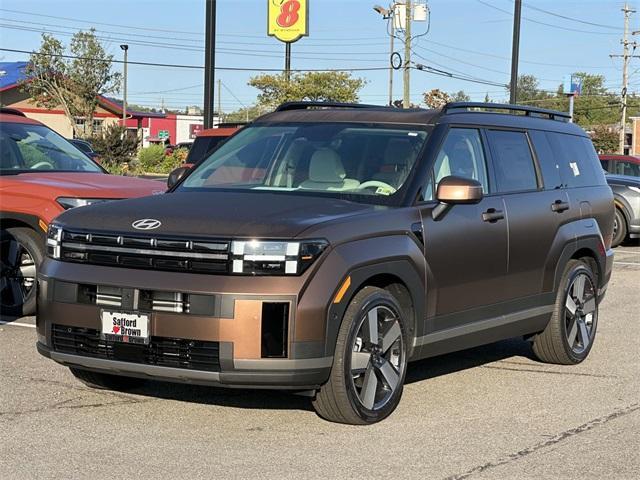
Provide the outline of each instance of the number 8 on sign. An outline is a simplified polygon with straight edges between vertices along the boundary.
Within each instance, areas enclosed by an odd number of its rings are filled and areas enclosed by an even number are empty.
[[[292,26],[298,22],[299,18],[298,11],[300,10],[301,6],[298,0],[289,0],[284,2],[281,6],[280,14],[277,18],[278,25],[284,28],[288,28]]]

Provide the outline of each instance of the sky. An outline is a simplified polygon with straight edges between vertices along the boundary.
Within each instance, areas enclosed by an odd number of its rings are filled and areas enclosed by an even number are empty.
[[[46,31],[67,43],[74,32],[94,27],[106,50],[121,60],[120,43],[129,43],[129,61],[204,66],[205,0],[0,0],[0,48],[34,51],[39,46],[41,32]],[[413,61],[444,71],[473,78],[473,82],[415,70],[411,74],[411,96],[413,102],[421,102],[423,92],[436,88],[449,92],[464,90],[474,100],[482,101],[487,93],[493,100],[505,100],[508,96],[502,85],[508,84],[510,75],[513,0],[429,0],[430,22],[414,22]],[[605,75],[605,87],[620,91],[622,74],[621,61],[608,55],[622,53],[623,2],[616,0],[523,0],[519,73],[538,76],[541,88],[555,91],[566,75],[578,71]],[[389,38],[386,23],[372,8],[377,0],[310,0],[309,35],[292,45],[292,69],[378,69],[352,72],[368,82],[359,95],[363,103],[386,104],[388,97]],[[221,107],[227,112],[253,104],[259,91],[247,85],[249,78],[267,69],[278,69],[284,66],[284,44],[266,34],[267,0],[217,0],[217,19],[216,80],[222,80]],[[128,102],[152,107],[161,105],[180,108],[202,104],[204,76],[203,68],[175,68],[129,65]],[[640,57],[630,61],[630,91],[640,90]],[[28,60],[28,55],[0,50],[0,61]],[[402,72],[395,72],[393,98],[402,99]],[[630,31],[640,30],[640,11],[631,16]],[[632,8],[640,8],[640,1],[628,1]],[[225,68],[248,69],[234,72]],[[122,70],[122,65],[114,64],[115,69]],[[403,47],[396,41],[397,51]]]

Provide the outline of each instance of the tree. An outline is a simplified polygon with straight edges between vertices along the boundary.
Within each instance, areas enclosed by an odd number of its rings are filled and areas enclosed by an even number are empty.
[[[248,107],[243,107],[235,111],[223,115],[222,122],[230,123],[237,122],[242,122],[251,121],[270,110],[257,105],[253,105]]]
[[[618,130],[602,125],[594,127],[591,137],[595,148],[598,153],[617,153],[619,146],[619,137]]]
[[[353,78],[348,72],[308,72],[304,73],[292,73],[289,82],[284,74],[271,75],[267,73],[250,78],[249,84],[262,92],[258,95],[258,105],[270,109],[274,108],[280,104],[289,101],[320,101],[357,102],[359,90],[367,83],[363,78]]]
[[[69,52],[73,58],[64,58],[65,48],[59,40],[47,34],[42,34],[42,43],[39,51],[32,54],[25,70],[26,78],[22,83],[23,91],[27,92],[38,106],[50,109],[58,107],[62,109],[72,125],[75,136],[88,137],[92,134],[93,120],[98,103],[98,97],[119,90],[121,74],[111,71],[113,56],[107,54],[95,36],[95,29],[85,32],[81,31],[74,34],[69,45]],[[80,126],[76,125],[76,118],[84,118],[84,123]]]
[[[450,101],[455,102],[469,102],[472,98],[468,95],[462,90],[459,91],[455,93],[451,94],[450,95]]]
[[[126,170],[125,166],[135,159],[135,155],[138,147],[138,139],[134,136],[128,134],[126,127],[115,124],[110,124],[104,128],[103,135],[95,135],[91,141],[93,148],[100,156],[102,165],[110,171],[115,172],[119,172]]]
[[[451,101],[451,98],[449,94],[441,90],[436,88],[424,93],[424,103],[430,108],[434,109],[443,107],[447,103]]]

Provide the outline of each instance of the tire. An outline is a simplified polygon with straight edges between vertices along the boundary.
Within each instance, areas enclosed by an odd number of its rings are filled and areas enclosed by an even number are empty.
[[[329,421],[355,425],[373,424],[382,420],[391,414],[399,403],[402,393],[407,364],[407,348],[408,342],[402,309],[395,297],[385,290],[375,287],[368,286],[358,292],[347,307],[338,334],[333,365],[328,382],[319,389],[313,401],[313,405],[318,415]]]
[[[597,288],[596,278],[590,266],[581,260],[570,260],[566,267],[558,290],[554,310],[550,321],[544,331],[534,337],[533,350],[540,361],[550,363],[568,365],[580,363],[587,357],[593,345],[597,329],[598,311],[598,304],[596,296]]]
[[[627,235],[627,226],[625,217],[623,213],[619,208],[615,208],[614,219],[614,231],[612,241],[612,247],[616,247],[620,245],[625,239]]]
[[[99,389],[122,391],[127,391],[143,386],[146,380],[137,378],[113,375],[95,372],[73,367],[69,367],[70,370],[73,375],[87,386],[92,388]]]
[[[25,316],[34,314],[36,310],[36,295],[37,271],[44,257],[43,240],[34,230],[24,227],[16,227],[0,230],[0,266],[2,270],[0,280],[0,308],[3,314],[13,316]]]

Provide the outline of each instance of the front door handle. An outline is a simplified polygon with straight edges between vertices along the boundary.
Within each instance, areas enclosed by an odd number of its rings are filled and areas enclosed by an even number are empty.
[[[569,210],[570,206],[568,202],[564,202],[560,200],[556,200],[551,206],[552,211],[557,213],[561,213],[567,210]]]
[[[494,209],[495,208],[491,208],[482,214],[483,221],[492,223],[496,222],[505,218],[504,216],[504,212],[503,211]]]

